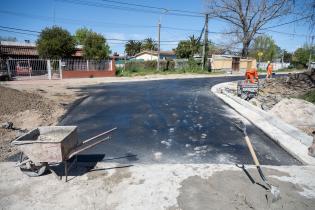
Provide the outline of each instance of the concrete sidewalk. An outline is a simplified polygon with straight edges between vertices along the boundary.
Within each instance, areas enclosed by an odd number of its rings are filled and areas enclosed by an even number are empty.
[[[252,123],[261,130],[268,136],[276,142],[281,146],[288,152],[296,158],[305,164],[315,165],[315,158],[308,155],[308,147],[312,144],[313,138],[296,128],[286,123],[277,117],[258,108],[248,102],[237,97],[229,93],[224,89],[229,88],[235,88],[236,83],[227,82],[229,83],[223,83],[216,85],[211,88],[211,91],[215,94],[227,104]]]
[[[250,180],[242,170],[233,165],[189,164],[167,164],[139,165],[127,167],[110,163],[98,163],[93,171],[77,177],[72,177],[68,183],[59,180],[52,174],[34,178],[27,177],[19,169],[14,167],[14,163],[0,163],[1,172],[0,183],[0,203],[1,209],[109,209],[127,209],[144,210],[181,209],[185,210],[198,209],[278,209],[295,210],[314,209],[315,203],[315,166],[292,166],[264,167],[264,171],[272,184],[280,187],[281,193],[281,200],[269,206],[265,198],[266,190],[257,184],[252,184]],[[262,183],[254,168],[248,166],[250,175],[254,178],[256,182]]]

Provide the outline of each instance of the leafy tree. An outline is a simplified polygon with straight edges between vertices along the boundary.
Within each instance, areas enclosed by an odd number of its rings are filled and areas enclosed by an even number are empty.
[[[92,30],[90,30],[85,27],[81,28],[77,30],[76,29],[75,35],[75,39],[77,44],[82,45],[84,45],[84,42],[86,38],[89,33],[92,33]]]
[[[108,45],[104,36],[84,27],[79,29],[75,32],[75,39],[77,44],[83,45],[83,54],[86,59],[96,59],[98,60],[108,58],[108,57],[110,53],[110,49]]]
[[[185,40],[179,42],[177,48],[175,49],[176,55],[179,58],[187,58],[191,57],[191,52],[190,45],[189,41]]]
[[[104,36],[95,32],[90,32],[88,33],[87,33],[86,37],[83,43],[83,53],[85,58],[88,59],[96,59],[98,60],[108,58],[110,53],[110,49],[108,45]]]
[[[175,50],[177,57],[182,58],[189,58],[193,57],[196,53],[200,52],[201,48],[201,45],[198,39],[193,36],[190,36],[188,40],[184,40],[179,42],[177,47]]]
[[[141,44],[141,50],[147,50],[156,51],[158,50],[157,43],[151,38],[146,38]]]
[[[299,48],[294,52],[292,62],[297,66],[301,66],[306,67],[308,65],[310,53],[311,51],[311,47],[307,45],[305,45],[301,48]],[[315,58],[314,53],[311,59],[312,60],[314,60]]]
[[[141,47],[142,43],[138,41],[133,40],[129,40],[125,45],[125,50],[128,56],[133,56],[140,52],[141,51]]]
[[[46,58],[57,58],[70,57],[75,51],[75,41],[74,39],[68,31],[57,26],[52,26],[54,27],[48,28],[48,27],[42,30],[37,41],[36,40],[37,45],[37,49],[40,56]]]
[[[291,63],[293,54],[289,52],[288,53],[285,49],[283,52],[283,61],[286,63]]]
[[[262,52],[263,54],[261,57],[261,61],[271,61],[275,59],[281,54],[281,50],[276,44],[274,40],[269,36],[262,35],[255,38],[254,43],[253,43],[250,51],[250,55],[254,57],[258,60],[259,60],[259,55],[258,57],[259,52]]]

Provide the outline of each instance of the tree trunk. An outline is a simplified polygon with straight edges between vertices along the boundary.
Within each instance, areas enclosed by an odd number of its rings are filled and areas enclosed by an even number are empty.
[[[249,52],[249,48],[250,42],[243,42],[242,55],[243,58],[248,57]]]

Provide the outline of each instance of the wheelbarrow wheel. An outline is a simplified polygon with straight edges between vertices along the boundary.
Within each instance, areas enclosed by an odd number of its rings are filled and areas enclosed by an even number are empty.
[[[42,175],[47,171],[48,167],[48,163],[44,162],[40,163],[35,163],[31,161],[25,163],[21,165],[20,164],[20,169],[22,172],[30,177],[37,177]],[[22,153],[21,152],[20,162],[24,161],[28,159],[29,158]]]

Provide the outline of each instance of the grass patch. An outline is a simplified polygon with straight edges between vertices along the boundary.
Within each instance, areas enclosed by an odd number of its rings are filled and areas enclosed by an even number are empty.
[[[198,74],[209,74],[213,75],[217,74],[221,74],[221,72],[213,72],[205,71],[200,68],[187,68],[179,69],[173,70],[175,69],[169,70],[163,70],[157,71],[156,69],[152,69],[146,68],[148,69],[138,68],[132,68],[124,70],[124,68],[117,68],[116,71],[116,75],[122,77],[142,76],[149,75],[159,74],[163,75],[174,74],[183,74],[187,73]]]
[[[312,90],[310,91],[305,94],[299,97],[302,99],[310,102],[314,104],[315,104],[315,90]]]

